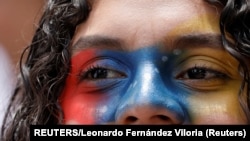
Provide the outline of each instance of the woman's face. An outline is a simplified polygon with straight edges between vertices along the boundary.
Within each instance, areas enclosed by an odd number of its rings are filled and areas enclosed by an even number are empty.
[[[238,68],[239,62],[222,49],[219,26],[219,10],[201,0],[184,0],[180,1],[174,0],[125,0],[94,0],[92,10],[86,22],[83,23],[78,26],[73,39],[71,48],[72,52],[71,65],[71,69],[66,81],[66,85],[61,97],[61,104],[65,118],[65,124],[105,124],[109,123],[114,124],[244,124],[247,122],[246,117],[239,103],[238,96],[242,80],[238,72]]]

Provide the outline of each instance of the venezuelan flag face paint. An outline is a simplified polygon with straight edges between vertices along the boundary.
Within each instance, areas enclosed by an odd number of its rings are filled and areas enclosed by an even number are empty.
[[[67,86],[65,93],[67,93],[63,99],[66,99],[63,106],[68,113],[65,114],[67,121],[74,121],[80,123],[98,123],[113,122],[118,119],[126,110],[135,106],[152,105],[164,109],[166,108],[175,114],[175,118],[183,120],[188,120],[186,105],[186,97],[188,93],[185,89],[179,89],[177,84],[173,79],[173,63],[175,59],[179,54],[173,54],[163,53],[156,47],[150,47],[131,52],[122,52],[105,50],[89,49],[75,56],[72,60],[72,70],[67,81]]]
[[[218,29],[219,18],[216,10],[203,1],[197,0],[192,0],[173,1],[169,0],[159,1],[110,0],[105,2],[101,0],[93,3],[92,10],[87,21],[79,25],[77,29],[71,46],[72,52],[71,68],[67,78],[63,92],[60,98],[62,108],[64,112],[65,124],[242,124],[246,123],[246,118],[238,99],[238,95],[242,80],[237,68],[239,64],[237,60],[224,50],[222,48],[219,27]]]
[[[189,114],[200,114],[200,116],[208,114],[212,114],[210,110],[217,108],[222,112],[230,109],[221,109],[224,103],[217,103],[216,99],[222,99],[231,96],[237,98],[229,93],[219,93],[225,89],[223,85],[227,83],[228,75],[219,67],[212,64],[210,58],[202,57],[192,57],[186,62],[184,58],[190,58],[189,52],[185,50],[176,50],[170,53],[163,51],[161,46],[151,46],[130,52],[126,52],[111,50],[107,50],[91,48],[83,51],[76,55],[72,59],[72,68],[68,78],[63,96],[63,108],[65,112],[65,119],[66,123],[90,124],[99,124],[114,123],[121,124],[133,122],[141,123],[138,121],[130,121],[131,117],[145,119],[134,112],[130,112],[130,110],[147,108],[157,111],[164,111],[149,116],[160,116],[172,119],[160,121],[153,119],[154,123],[165,124],[173,123],[176,124],[189,124],[193,122],[199,123],[200,117],[194,116]],[[146,118],[142,124],[149,123]],[[200,111],[209,110],[204,113]],[[197,109],[200,113],[195,113]],[[144,113],[146,117],[148,113]],[[211,105],[214,108],[209,108]]]

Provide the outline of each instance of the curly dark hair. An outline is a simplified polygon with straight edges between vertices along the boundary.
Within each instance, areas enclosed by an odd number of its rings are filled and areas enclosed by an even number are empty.
[[[91,10],[91,4],[86,0],[48,0],[43,16],[41,17],[39,25],[31,43],[24,51],[20,60],[20,73],[15,91],[11,99],[3,124],[1,132],[2,137],[1,138],[2,141],[12,141],[16,140],[23,141],[29,140],[30,136],[29,129],[31,125],[36,125],[40,124],[44,125],[61,124],[63,120],[63,113],[58,100],[61,93],[68,73],[70,68],[70,63],[71,55],[69,47],[77,25],[82,22],[86,21]],[[241,103],[250,124],[250,88],[249,77],[250,73],[249,69],[250,65],[250,24],[249,20],[250,16],[250,0],[206,0],[207,2],[216,7],[222,9],[221,13],[220,22],[221,35],[223,44],[226,50],[240,62],[239,70],[244,78],[241,89],[239,92],[239,99]],[[247,100],[242,98],[242,93],[243,89],[247,89]],[[230,39],[234,39],[234,43],[232,43]]]

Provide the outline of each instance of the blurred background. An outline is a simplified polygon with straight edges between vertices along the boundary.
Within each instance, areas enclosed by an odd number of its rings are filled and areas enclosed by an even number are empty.
[[[0,0],[0,67],[1,65],[0,72],[0,126],[3,119],[4,113],[7,107],[6,106],[9,101],[9,98],[13,91],[15,85],[16,79],[16,75],[18,71],[18,68],[20,56],[23,50],[31,41],[33,35],[35,31],[43,10],[44,5],[47,0]]]

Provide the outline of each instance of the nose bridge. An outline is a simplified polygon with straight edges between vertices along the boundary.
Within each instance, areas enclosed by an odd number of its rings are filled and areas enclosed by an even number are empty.
[[[131,82],[118,108],[118,112],[117,113],[116,118],[119,118],[119,116],[123,116],[122,113],[125,113],[131,109],[135,109],[138,107],[152,107],[152,109],[166,109],[174,113],[178,116],[176,117],[182,119],[184,118],[184,113],[182,105],[180,101],[176,95],[173,92],[170,87],[170,84],[169,86],[163,81],[160,73],[156,65],[150,62],[146,62],[141,65],[137,67],[140,69],[138,69],[134,78]]]
[[[159,60],[158,52],[155,48],[157,47],[150,47],[152,48],[147,48],[140,50],[133,55],[135,56],[131,56],[137,60],[134,64],[134,74],[132,77],[130,85],[127,90],[126,95],[130,98],[137,101],[137,102],[146,100],[147,101],[152,98],[150,98],[152,94],[152,93],[156,93],[156,90],[163,85],[163,82],[160,74],[159,67],[157,63],[157,60]]]
[[[161,101],[168,96],[172,95],[171,92],[170,84],[165,84],[165,83],[161,75],[158,67],[153,63],[148,61],[137,67],[139,68],[136,75],[128,89],[126,93],[127,93],[130,98],[130,95],[132,99],[138,103],[144,104],[142,103],[144,102],[149,102],[154,103],[152,102],[157,102]],[[171,82],[166,82],[169,83]]]
[[[142,65],[140,65],[139,69],[137,73],[138,73],[134,79],[132,84],[134,85],[131,85],[135,87],[129,89],[127,89],[133,93],[140,93],[140,98],[141,96],[146,97],[150,96],[150,92],[151,94],[155,89],[158,86],[160,86],[161,80],[159,76],[159,72],[157,67],[153,64],[151,62],[147,62]]]

